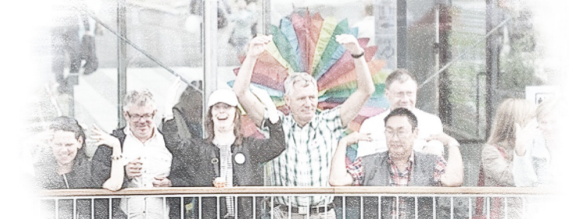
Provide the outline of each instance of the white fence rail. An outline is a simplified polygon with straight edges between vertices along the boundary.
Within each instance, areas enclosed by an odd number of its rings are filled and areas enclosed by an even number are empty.
[[[306,219],[311,214],[321,212],[329,212],[329,206],[334,209],[337,218],[367,218],[399,218],[515,218],[519,215],[526,217],[540,209],[544,212],[542,200],[556,200],[551,198],[555,196],[553,189],[541,188],[479,187],[458,187],[454,188],[432,187],[332,187],[324,188],[302,187],[236,187],[230,188],[192,187],[178,188],[133,189],[125,189],[115,192],[99,189],[75,190],[47,190],[41,191],[35,203],[41,205],[45,212],[45,218],[109,218],[109,214],[116,218],[128,218],[129,213],[128,209],[121,211],[119,206],[122,199],[135,197],[154,198],[161,198],[161,206],[144,206],[144,211],[150,208],[163,210],[161,216],[145,215],[149,218],[222,218],[223,198],[228,196],[237,197],[235,203],[242,201],[249,204],[252,209],[249,216],[239,216],[240,206],[235,204],[236,213],[235,218],[278,218],[270,212],[272,206],[277,206],[274,197],[281,196],[302,196],[323,195],[335,197],[334,203],[324,203],[322,211],[317,208],[307,212]],[[428,205],[427,214],[420,205],[426,201],[433,204]],[[281,207],[290,212],[298,209],[289,205]],[[402,210],[406,199],[412,209]],[[390,212],[386,205],[390,203],[395,205]],[[126,215],[120,213],[126,211]]]

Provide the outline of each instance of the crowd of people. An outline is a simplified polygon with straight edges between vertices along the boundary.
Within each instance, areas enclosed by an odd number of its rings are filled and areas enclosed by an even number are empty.
[[[253,69],[258,58],[272,41],[272,36],[259,35],[249,42],[245,58],[232,89],[219,89],[209,95],[205,125],[206,139],[200,134],[175,134],[187,123],[178,121],[171,116],[164,117],[161,129],[155,124],[157,107],[152,93],[145,89],[129,91],[124,98],[123,115],[128,124],[107,134],[96,127],[90,129],[92,134],[88,136],[76,120],[68,117],[58,117],[52,122],[46,138],[51,149],[34,165],[36,182],[44,189],[73,189],[102,188],[114,191],[126,188],[274,186],[301,187],[356,186],[462,186],[464,178],[464,167],[458,141],[444,132],[439,118],[416,108],[417,82],[412,73],[401,68],[387,76],[385,92],[391,106],[386,112],[367,119],[358,131],[345,135],[347,125],[353,120],[375,90],[369,69],[363,56],[364,50],[353,35],[337,35],[336,40],[352,55],[357,75],[357,88],[344,103],[332,109],[317,111],[318,93],[316,80],[308,73],[290,73],[284,84],[284,101],[290,113],[286,115],[277,110],[270,97],[262,91],[250,88]],[[553,100],[544,101],[537,108],[527,101],[519,99],[507,99],[498,108],[490,136],[481,153],[485,186],[540,186],[554,184],[551,167],[557,160],[553,158],[560,142],[556,133],[555,120],[559,103]],[[202,218],[213,218],[219,214],[224,218],[249,218],[270,215],[275,218],[336,218],[334,197],[324,195],[276,197],[267,212],[261,212],[263,201],[229,196],[221,198],[219,202],[215,198],[191,199],[169,199],[161,197],[132,196],[113,200],[112,205],[106,200],[83,200],[76,205],[77,212],[69,209],[73,203],[60,203],[60,216],[74,218],[90,217],[93,204],[96,218],[106,218],[111,211],[114,218],[163,218],[165,214],[175,219],[186,213],[185,219],[198,217],[193,211],[199,206]],[[406,198],[399,200],[389,197],[379,199],[382,208],[366,212],[366,218],[381,212],[381,217],[414,218],[415,212],[432,217],[433,198],[421,198],[418,203]],[[239,104],[266,138],[260,139],[245,136],[241,130],[242,114]],[[508,199],[509,217],[521,216],[520,199]],[[358,157],[352,162],[346,162],[346,147],[358,143]],[[90,161],[85,153],[86,138],[92,138],[98,146]],[[184,110],[178,110],[176,115],[183,116]]]

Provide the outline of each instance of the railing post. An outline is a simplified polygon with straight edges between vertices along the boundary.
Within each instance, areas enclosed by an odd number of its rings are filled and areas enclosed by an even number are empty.
[[[495,110],[497,105],[499,101],[497,94],[499,78],[499,59],[498,38],[498,34],[494,32],[486,38],[486,44],[486,106],[486,136],[489,136]],[[497,26],[499,17],[498,14],[497,4],[497,0],[486,0],[486,31],[489,32]]]
[[[263,0],[262,3],[262,13],[261,11],[262,19],[262,23],[260,33],[262,33],[265,35],[271,34],[269,33],[271,22],[270,20],[271,16],[271,1],[269,0]]]
[[[126,42],[118,36],[127,36],[126,31],[126,4],[125,0],[117,0],[117,29],[118,33],[117,40],[117,81],[118,89],[117,87],[118,103],[117,109],[118,123],[118,127],[122,127],[126,125],[126,122],[122,114],[123,98],[126,94],[127,86],[127,79],[126,72],[128,63],[127,62],[127,55]]]
[[[217,89],[217,30],[218,26],[217,21],[217,14],[218,0],[203,0],[203,6],[204,10],[203,17],[203,33],[202,38],[204,55],[203,62],[204,62],[203,67],[204,69],[203,74],[203,92],[203,112],[202,121],[205,121],[207,113],[207,101],[211,92]],[[205,130],[205,122],[202,122],[202,129]],[[206,133],[204,130],[203,134],[205,138]]]

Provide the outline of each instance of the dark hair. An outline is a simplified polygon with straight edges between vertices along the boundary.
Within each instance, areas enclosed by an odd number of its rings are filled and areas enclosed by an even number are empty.
[[[87,157],[85,152],[86,144],[86,137],[85,133],[83,129],[75,119],[65,116],[61,116],[55,118],[49,128],[53,131],[60,131],[71,132],[75,134],[75,139],[82,139],[82,147],[77,151],[77,155],[75,159],[75,162],[82,162],[84,158],[86,161]]]
[[[385,125],[389,119],[394,116],[406,116],[411,125],[413,131],[418,125],[418,121],[415,115],[409,110],[405,108],[397,108],[393,110],[385,117],[384,121]]]
[[[243,135],[241,129],[241,114],[240,110],[236,107],[234,121],[234,132],[235,138],[236,138],[234,143],[236,146],[240,146],[242,144],[243,140]],[[214,141],[213,140],[215,136],[213,120],[212,111],[211,113],[213,105],[208,110],[207,116],[205,120],[205,129],[207,136],[206,140],[210,143]]]
[[[402,69],[397,69],[393,71],[393,72],[389,74],[385,81],[385,88],[388,89],[389,89],[392,83],[396,81],[402,83],[410,79],[415,82],[417,82],[416,77],[405,69],[404,69],[400,68]]]

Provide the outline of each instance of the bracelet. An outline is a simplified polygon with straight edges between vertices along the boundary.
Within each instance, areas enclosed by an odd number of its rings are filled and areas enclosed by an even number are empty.
[[[113,161],[117,161],[122,159],[122,154],[120,155],[111,155],[111,160]]]
[[[363,50],[361,53],[361,54],[356,55],[352,54],[350,55],[355,59],[360,58],[361,57],[365,54]]]

